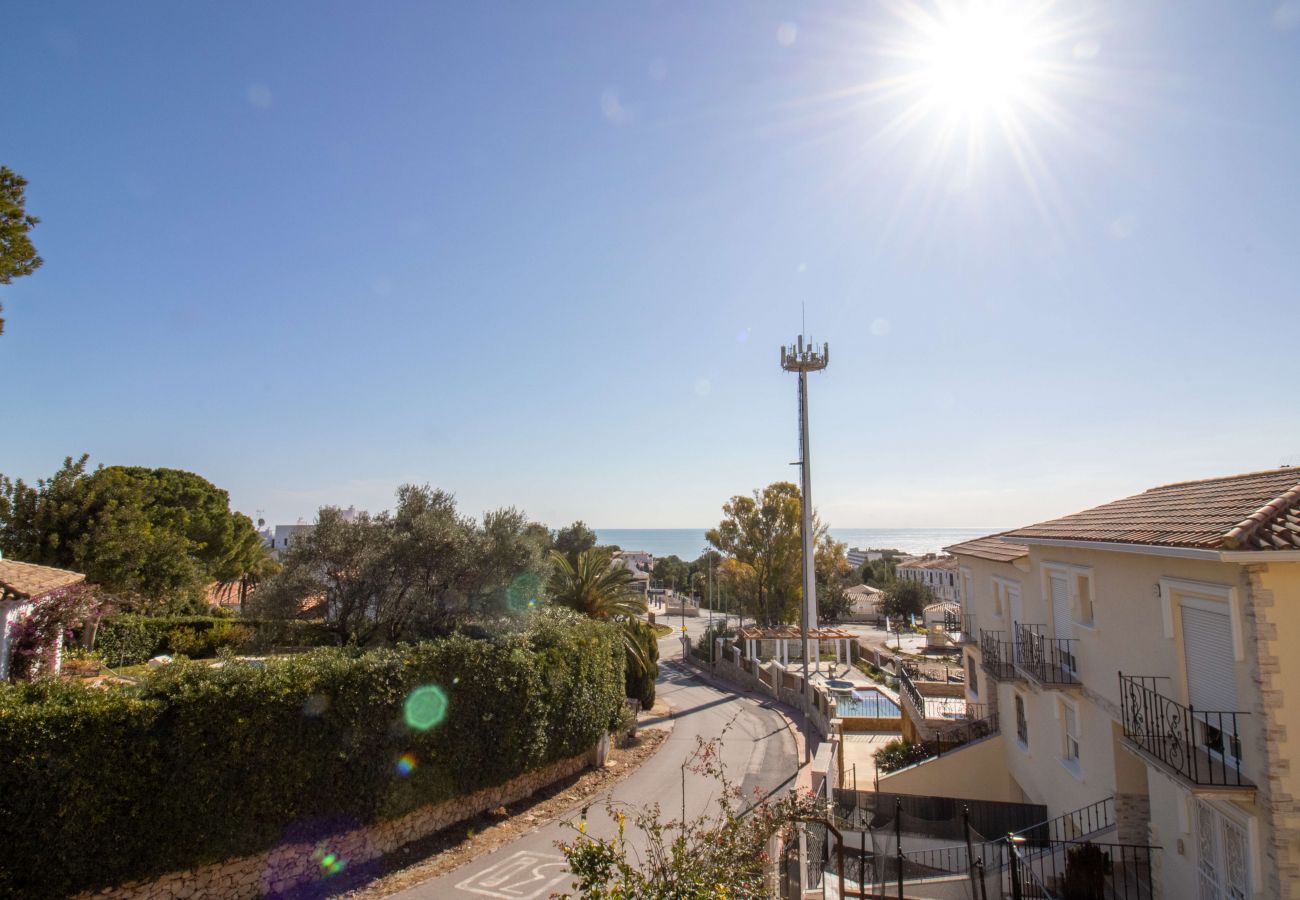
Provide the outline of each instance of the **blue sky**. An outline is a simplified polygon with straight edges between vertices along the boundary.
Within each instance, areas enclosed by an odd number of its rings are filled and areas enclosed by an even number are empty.
[[[1032,58],[995,128],[965,109],[951,146],[939,142],[953,114],[921,89],[890,93],[880,85],[917,61],[896,51],[917,37],[910,14],[867,3],[27,4],[8,8],[0,161],[27,177],[44,269],[0,291],[9,325],[0,341],[0,472],[36,479],[82,451],[97,462],[190,468],[229,490],[236,508],[288,523],[328,502],[382,509],[403,480],[452,489],[470,513],[510,503],[555,526],[579,517],[599,527],[705,526],[728,496],[796,473],[795,382],[778,367],[778,348],[801,328],[831,342],[832,365],[812,381],[814,496],[824,518],[841,527],[1016,526],[1166,482],[1300,462],[1290,348],[1300,314],[1300,2],[1054,5],[1035,18]]]

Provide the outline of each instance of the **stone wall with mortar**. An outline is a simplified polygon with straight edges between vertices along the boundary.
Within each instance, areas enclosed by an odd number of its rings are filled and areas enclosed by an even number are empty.
[[[501,785],[416,810],[404,816],[337,834],[323,842],[280,845],[270,851],[167,874],[155,879],[131,882],[117,887],[83,893],[75,899],[108,898],[112,900],[186,900],[203,897],[217,897],[244,900],[288,893],[325,880],[331,864],[326,855],[346,865],[358,865],[396,851],[405,845],[484,812],[523,799],[541,789],[571,776],[604,759],[600,745],[587,752],[520,775]]]

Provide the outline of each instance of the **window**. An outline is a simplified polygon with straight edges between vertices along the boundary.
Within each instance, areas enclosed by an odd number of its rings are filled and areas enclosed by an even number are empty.
[[[1006,615],[1014,618],[1018,616],[1019,587],[1018,583],[994,577],[992,584],[994,600],[994,614],[999,617]]]
[[[1028,746],[1028,734],[1026,713],[1024,700],[1022,696],[1017,694],[1015,698],[1015,711],[1017,736],[1022,745],[1027,748]]]
[[[1077,765],[1079,760],[1079,734],[1077,710],[1071,704],[1062,702],[1061,706],[1062,718],[1062,754],[1065,762]]]
[[[1249,895],[1249,844],[1247,830],[1244,826],[1205,801],[1197,801],[1197,863],[1200,885],[1200,897],[1204,900],[1242,900]]]
[[[1074,580],[1075,596],[1074,601],[1076,621],[1084,625],[1093,625],[1093,601],[1091,589],[1091,578],[1089,574],[1077,573]]]
[[[978,670],[973,657],[967,657],[968,684],[971,694],[978,696],[979,691],[978,674]]]

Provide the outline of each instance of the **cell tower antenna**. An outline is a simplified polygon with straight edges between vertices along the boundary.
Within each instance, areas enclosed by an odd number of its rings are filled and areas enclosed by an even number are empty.
[[[800,631],[802,655],[804,703],[807,708],[811,692],[808,667],[809,653],[809,630],[816,627],[818,620],[815,581],[809,440],[807,376],[809,372],[825,369],[829,361],[828,344],[823,343],[820,353],[801,333],[795,344],[781,347],[781,363],[783,370],[798,373],[799,436],[801,479],[801,519],[803,598],[800,611]]]

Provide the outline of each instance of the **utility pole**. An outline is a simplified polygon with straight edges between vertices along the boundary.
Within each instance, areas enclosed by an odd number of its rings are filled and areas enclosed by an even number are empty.
[[[801,640],[804,700],[806,705],[811,690],[809,680],[809,630],[817,625],[817,607],[815,591],[814,538],[812,523],[812,507],[809,439],[807,372],[823,370],[828,365],[829,357],[828,345],[824,343],[819,354],[810,341],[806,347],[801,333],[795,345],[781,347],[781,363],[783,370],[798,373],[799,438],[800,458],[796,464],[801,467],[801,519],[803,598],[800,613]]]

